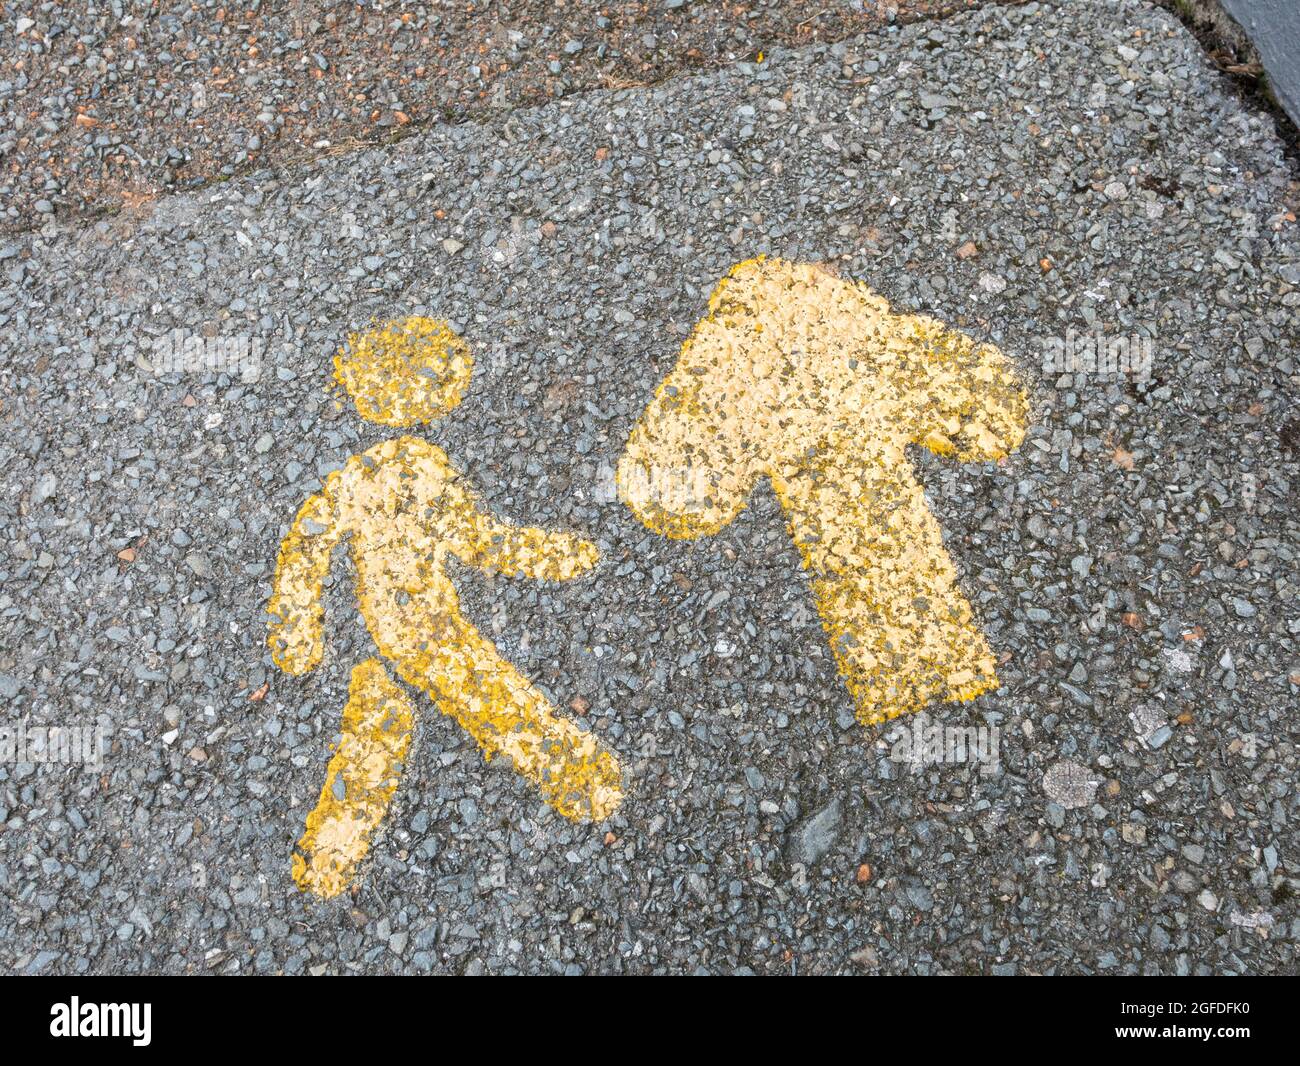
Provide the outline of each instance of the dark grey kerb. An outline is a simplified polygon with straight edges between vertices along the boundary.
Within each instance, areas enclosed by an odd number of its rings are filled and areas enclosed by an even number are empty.
[[[1223,6],[1245,31],[1258,51],[1274,94],[1293,121],[1300,125],[1300,6],[1293,0],[1223,0]]]

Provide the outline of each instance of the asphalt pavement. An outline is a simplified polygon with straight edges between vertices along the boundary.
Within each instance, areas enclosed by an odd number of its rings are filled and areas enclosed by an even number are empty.
[[[1295,400],[1300,280],[1296,176],[1269,117],[1235,95],[1181,24],[1150,3],[1001,5],[733,61],[638,88],[596,88],[454,124],[431,124],[394,143],[250,173],[97,220],[57,218],[0,246],[0,685],[7,727],[100,730],[106,750],[87,767],[12,757],[0,767],[0,964],[17,973],[1293,973],[1297,914],[1297,507],[1300,429]],[[908,453],[1002,687],[880,726],[859,724],[777,499],[765,486],[715,535],[676,541],[648,529],[617,496],[614,473],[630,433],[729,269],[764,254],[867,284],[899,313],[928,315],[1006,354],[1030,397],[1025,439],[1000,462],[960,462],[914,447]],[[325,589],[325,657],[302,677],[277,670],[267,644],[267,609],[279,546],[301,504],[351,457],[397,434],[363,420],[333,380],[334,357],[351,333],[409,315],[449,321],[476,360],[462,402],[423,434],[501,520],[588,537],[602,556],[593,570],[559,582],[497,577],[449,563],[463,612],[499,653],[622,765],[623,802],[605,822],[570,822],[414,689],[417,722],[401,784],[349,891],[324,901],[298,889],[289,858],[322,786],[353,667],[377,654],[357,611],[353,565],[340,555]],[[979,757],[929,747],[916,722],[976,738]],[[1096,337],[1134,357],[1119,371],[1096,364]]]

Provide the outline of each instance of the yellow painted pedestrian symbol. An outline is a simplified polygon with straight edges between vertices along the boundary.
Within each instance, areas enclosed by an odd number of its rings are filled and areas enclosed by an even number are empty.
[[[1019,445],[1026,427],[1027,399],[1010,363],[1000,351],[928,317],[898,313],[864,284],[843,281],[814,266],[761,257],[738,264],[711,294],[708,315],[698,324],[631,436],[617,472],[621,497],[647,526],[672,538],[711,535],[736,517],[760,478],[768,477],[786,515],[836,660],[863,724],[877,723],[939,700],[967,700],[997,685],[993,656],[956,581],[956,572],[905,452],[914,443],[963,461],[998,460]]]
[[[573,820],[600,820],[621,801],[620,766],[592,735],[568,720],[464,618],[445,565],[452,559],[487,571],[547,580],[566,580],[596,565],[597,546],[569,533],[511,526],[487,513],[441,449],[418,437],[401,436],[352,457],[302,506],[280,550],[270,605],[270,647],[277,666],[294,675],[318,666],[323,653],[321,592],[333,549],[346,538],[356,568],[359,609],[381,655],[354,668],[338,744],[328,766],[326,782],[293,858],[293,875],[301,888],[330,898],[347,886],[391,802],[409,752],[415,713],[411,698],[390,674],[425,694],[472,735],[488,757],[504,754],[556,810]],[[434,420],[458,404],[469,382],[473,361],[467,345],[441,322],[418,317],[401,320],[350,338],[335,360],[336,377],[367,421],[404,428]]]

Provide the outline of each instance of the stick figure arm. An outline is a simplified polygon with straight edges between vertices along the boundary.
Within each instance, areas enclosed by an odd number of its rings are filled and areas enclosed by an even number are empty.
[[[322,490],[305,501],[299,510],[290,531],[281,543],[268,611],[271,616],[268,639],[274,663],[287,673],[294,675],[305,673],[318,666],[323,654],[322,625],[323,617],[322,586],[329,569],[331,555],[342,535],[336,502],[340,473],[336,472],[328,477]]]
[[[566,580],[593,567],[599,559],[599,550],[594,543],[569,532],[545,530],[537,527],[515,526],[503,522],[484,509],[472,493],[453,479],[444,486],[448,508],[463,519],[458,524],[462,534],[453,540],[453,552],[467,565],[509,576],[521,575],[536,580]]]
[[[536,527],[518,527],[505,525],[492,520],[491,542],[485,546],[479,565],[493,569],[508,576],[521,575],[536,580],[567,580],[595,566],[599,559],[599,550],[594,543],[572,533],[546,530]]]

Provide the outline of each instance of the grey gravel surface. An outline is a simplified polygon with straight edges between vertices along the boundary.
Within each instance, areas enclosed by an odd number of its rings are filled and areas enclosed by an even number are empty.
[[[39,231],[0,248],[0,680],[8,722],[101,724],[112,736],[102,770],[0,764],[0,966],[18,972],[1277,973],[1295,971],[1297,854],[1297,366],[1300,260],[1293,185],[1270,121],[1232,98],[1188,34],[1163,10],[1128,1],[994,8],[639,89],[588,93],[484,123],[433,128],[394,146],[159,201],[147,217]],[[890,759],[891,730],[854,723],[775,500],[765,491],[717,537],[684,544],[651,535],[608,492],[608,468],[717,280],[733,262],[763,252],[821,262],[999,345],[1019,363],[1036,399],[1030,437],[1004,466],[960,466],[918,453],[918,469],[1000,666],[1003,688],[968,705],[931,707],[934,722],[998,728],[1000,767],[909,766]],[[431,433],[503,517],[592,535],[605,555],[595,575],[556,586],[457,575],[469,616],[562,706],[589,701],[582,720],[619,753],[628,776],[627,800],[609,824],[575,827],[549,811],[517,775],[484,763],[457,726],[426,708],[403,786],[352,895],[321,905],[297,893],[288,856],[317,794],[351,666],[371,652],[341,559],[329,592],[327,661],[303,679],[278,675],[265,649],[265,605],[278,542],[301,499],[350,454],[384,437],[326,394],[330,357],[344,335],[374,318],[414,313],[451,318],[479,356],[467,400]],[[1049,338],[1095,330],[1153,338],[1154,374],[1143,383],[1042,371]],[[262,343],[262,377],[151,373],[162,337],[172,330]]]
[[[7,0],[0,13],[0,231],[22,232],[50,219],[136,208],[166,189],[187,189],[311,155],[390,140],[431,121],[464,119],[593,88],[643,85],[685,71],[721,65],[778,46],[837,40],[882,24],[950,13],[987,0],[823,0],[812,8],[802,0],[615,0],[597,5],[585,0],[309,0],[109,0]]]

